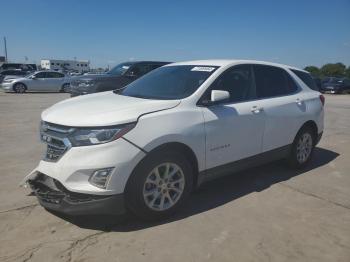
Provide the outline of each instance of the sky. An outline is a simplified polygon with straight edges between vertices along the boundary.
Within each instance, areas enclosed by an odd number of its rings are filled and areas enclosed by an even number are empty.
[[[0,0],[0,37],[6,36],[9,60],[15,62],[33,62],[40,63],[40,59],[50,58],[55,59],[75,59],[90,60],[92,67],[105,67],[129,60],[145,60],[178,61],[201,59],[249,59],[270,61],[300,67],[311,65],[319,66],[331,62],[341,62],[350,66],[350,0],[298,0],[290,1],[274,0],[188,1],[179,0],[147,1],[107,1],[103,0],[95,1],[36,0],[18,1]],[[4,54],[2,40],[0,46],[0,55]]]

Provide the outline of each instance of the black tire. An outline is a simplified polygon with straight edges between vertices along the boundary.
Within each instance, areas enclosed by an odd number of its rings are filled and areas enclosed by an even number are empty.
[[[299,131],[294,140],[292,146],[291,151],[287,159],[288,162],[291,167],[297,169],[301,169],[305,167],[310,161],[312,157],[316,143],[316,137],[315,133],[312,128],[308,127],[304,127]],[[298,148],[298,143],[299,145],[300,141],[305,135],[310,137],[311,139],[311,150],[307,155],[306,159],[302,161],[300,155],[303,155]]]
[[[60,91],[60,92],[65,93],[69,93],[69,90],[70,84],[67,83],[63,84],[63,85]]]
[[[137,166],[129,179],[126,187],[125,196],[126,208],[132,212],[135,215],[145,220],[157,220],[167,218],[179,209],[189,196],[193,186],[193,178],[192,169],[189,163],[184,156],[179,153],[161,150],[152,154],[147,157]],[[145,183],[147,178],[155,168],[163,163],[172,163],[176,165],[181,169],[185,182],[183,190],[178,199],[174,204],[165,210],[155,210],[148,206],[145,199],[144,194]]]
[[[23,83],[16,83],[13,88],[14,92],[17,93],[24,93],[26,92],[27,88]]]

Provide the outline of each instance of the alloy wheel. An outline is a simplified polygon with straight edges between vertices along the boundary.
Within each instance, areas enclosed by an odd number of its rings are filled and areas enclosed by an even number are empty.
[[[15,92],[20,93],[24,93],[26,89],[26,87],[22,84],[20,83],[16,85],[15,88]]]
[[[297,159],[300,164],[306,162],[311,154],[313,143],[311,134],[307,133],[305,133],[299,138],[296,149]]]
[[[143,194],[144,200],[146,204],[150,209],[158,211],[163,211],[168,209],[174,206],[178,201],[181,197],[184,191],[185,185],[185,177],[183,171],[177,164],[173,163],[162,163],[154,168],[148,175],[144,184],[143,190]]]

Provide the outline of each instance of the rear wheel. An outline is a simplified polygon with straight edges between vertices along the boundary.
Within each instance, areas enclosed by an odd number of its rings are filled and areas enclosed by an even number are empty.
[[[26,86],[22,83],[16,83],[13,88],[14,92],[19,93],[24,93],[26,90]]]
[[[132,211],[136,215],[144,219],[150,220],[166,218],[176,211],[184,202],[190,194],[192,187],[192,170],[187,160],[181,155],[177,153],[170,153],[164,152],[154,154],[140,164],[135,170],[128,183],[126,191],[126,204],[128,209]]]
[[[301,129],[298,133],[293,143],[291,152],[288,158],[288,160],[291,166],[295,168],[301,168],[303,167],[310,161],[316,142],[315,136],[313,130],[310,128],[306,127],[306,128]]]
[[[64,93],[68,93],[69,91],[70,84],[67,83],[63,85],[60,91]]]

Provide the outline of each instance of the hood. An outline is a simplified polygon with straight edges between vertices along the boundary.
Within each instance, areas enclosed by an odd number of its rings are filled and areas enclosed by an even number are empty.
[[[62,125],[76,127],[106,126],[123,124],[137,121],[140,116],[149,113],[168,109],[176,107],[180,102],[180,100],[151,100],[118,95],[110,91],[109,92],[105,92],[81,96],[74,98],[68,99],[58,103],[47,109],[42,114],[42,120],[52,123]]]
[[[3,80],[3,81],[7,80],[18,81],[25,81],[29,79],[23,76],[6,76]]]
[[[12,75],[8,75],[4,77],[4,80],[15,79],[19,79],[22,78],[20,79],[26,78],[24,76]]]
[[[88,75],[76,76],[72,77],[72,80],[75,81],[79,82],[80,81],[92,81],[90,80],[97,81],[102,81],[110,79],[112,77],[119,77],[121,76],[116,76],[105,74],[98,74],[94,75]]]

